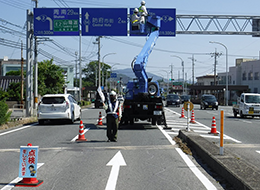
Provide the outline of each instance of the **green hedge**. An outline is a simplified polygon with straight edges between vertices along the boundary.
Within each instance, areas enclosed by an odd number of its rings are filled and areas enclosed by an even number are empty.
[[[0,125],[4,124],[5,123],[10,120],[10,117],[12,112],[10,110],[8,113],[8,109],[9,109],[7,104],[6,104],[5,100],[1,100],[0,103]]]

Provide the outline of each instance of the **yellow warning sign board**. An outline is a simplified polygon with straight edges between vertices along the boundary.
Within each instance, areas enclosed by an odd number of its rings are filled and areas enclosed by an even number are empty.
[[[186,112],[187,110],[188,112],[188,103],[189,105],[189,111],[193,110],[194,106],[192,102],[188,101],[190,102],[184,102],[184,106],[183,106]]]

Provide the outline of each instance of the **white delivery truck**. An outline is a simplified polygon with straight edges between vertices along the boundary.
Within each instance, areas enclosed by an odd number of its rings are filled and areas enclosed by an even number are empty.
[[[233,104],[233,111],[234,117],[237,117],[237,114],[239,114],[241,118],[246,117],[244,116],[249,116],[253,117],[256,116],[260,117],[260,94],[256,93],[242,93],[241,95],[237,100],[236,104]]]

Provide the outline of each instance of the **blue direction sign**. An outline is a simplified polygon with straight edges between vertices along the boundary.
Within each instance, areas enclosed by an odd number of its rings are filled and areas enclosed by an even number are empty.
[[[117,73],[111,73],[110,77],[113,78],[117,78]]]
[[[149,15],[153,15],[160,16],[161,18],[161,26],[159,31],[159,35],[162,36],[175,36],[176,34],[176,9],[172,8],[163,8],[157,9],[151,8],[147,8],[147,9]],[[131,8],[130,11],[131,14],[133,14],[133,8]],[[131,35],[136,36],[136,34],[131,34],[129,35],[133,36]]]
[[[127,36],[127,9],[125,8],[82,8],[82,36]]]
[[[80,14],[79,12],[79,8],[34,8],[34,35],[37,36],[78,36],[79,34],[79,18]]]

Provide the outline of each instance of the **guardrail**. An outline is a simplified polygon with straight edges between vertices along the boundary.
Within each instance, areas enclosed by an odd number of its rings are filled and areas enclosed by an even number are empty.
[[[24,109],[24,105],[22,104],[14,104],[12,109],[11,120],[20,120],[25,117],[26,110]]]

